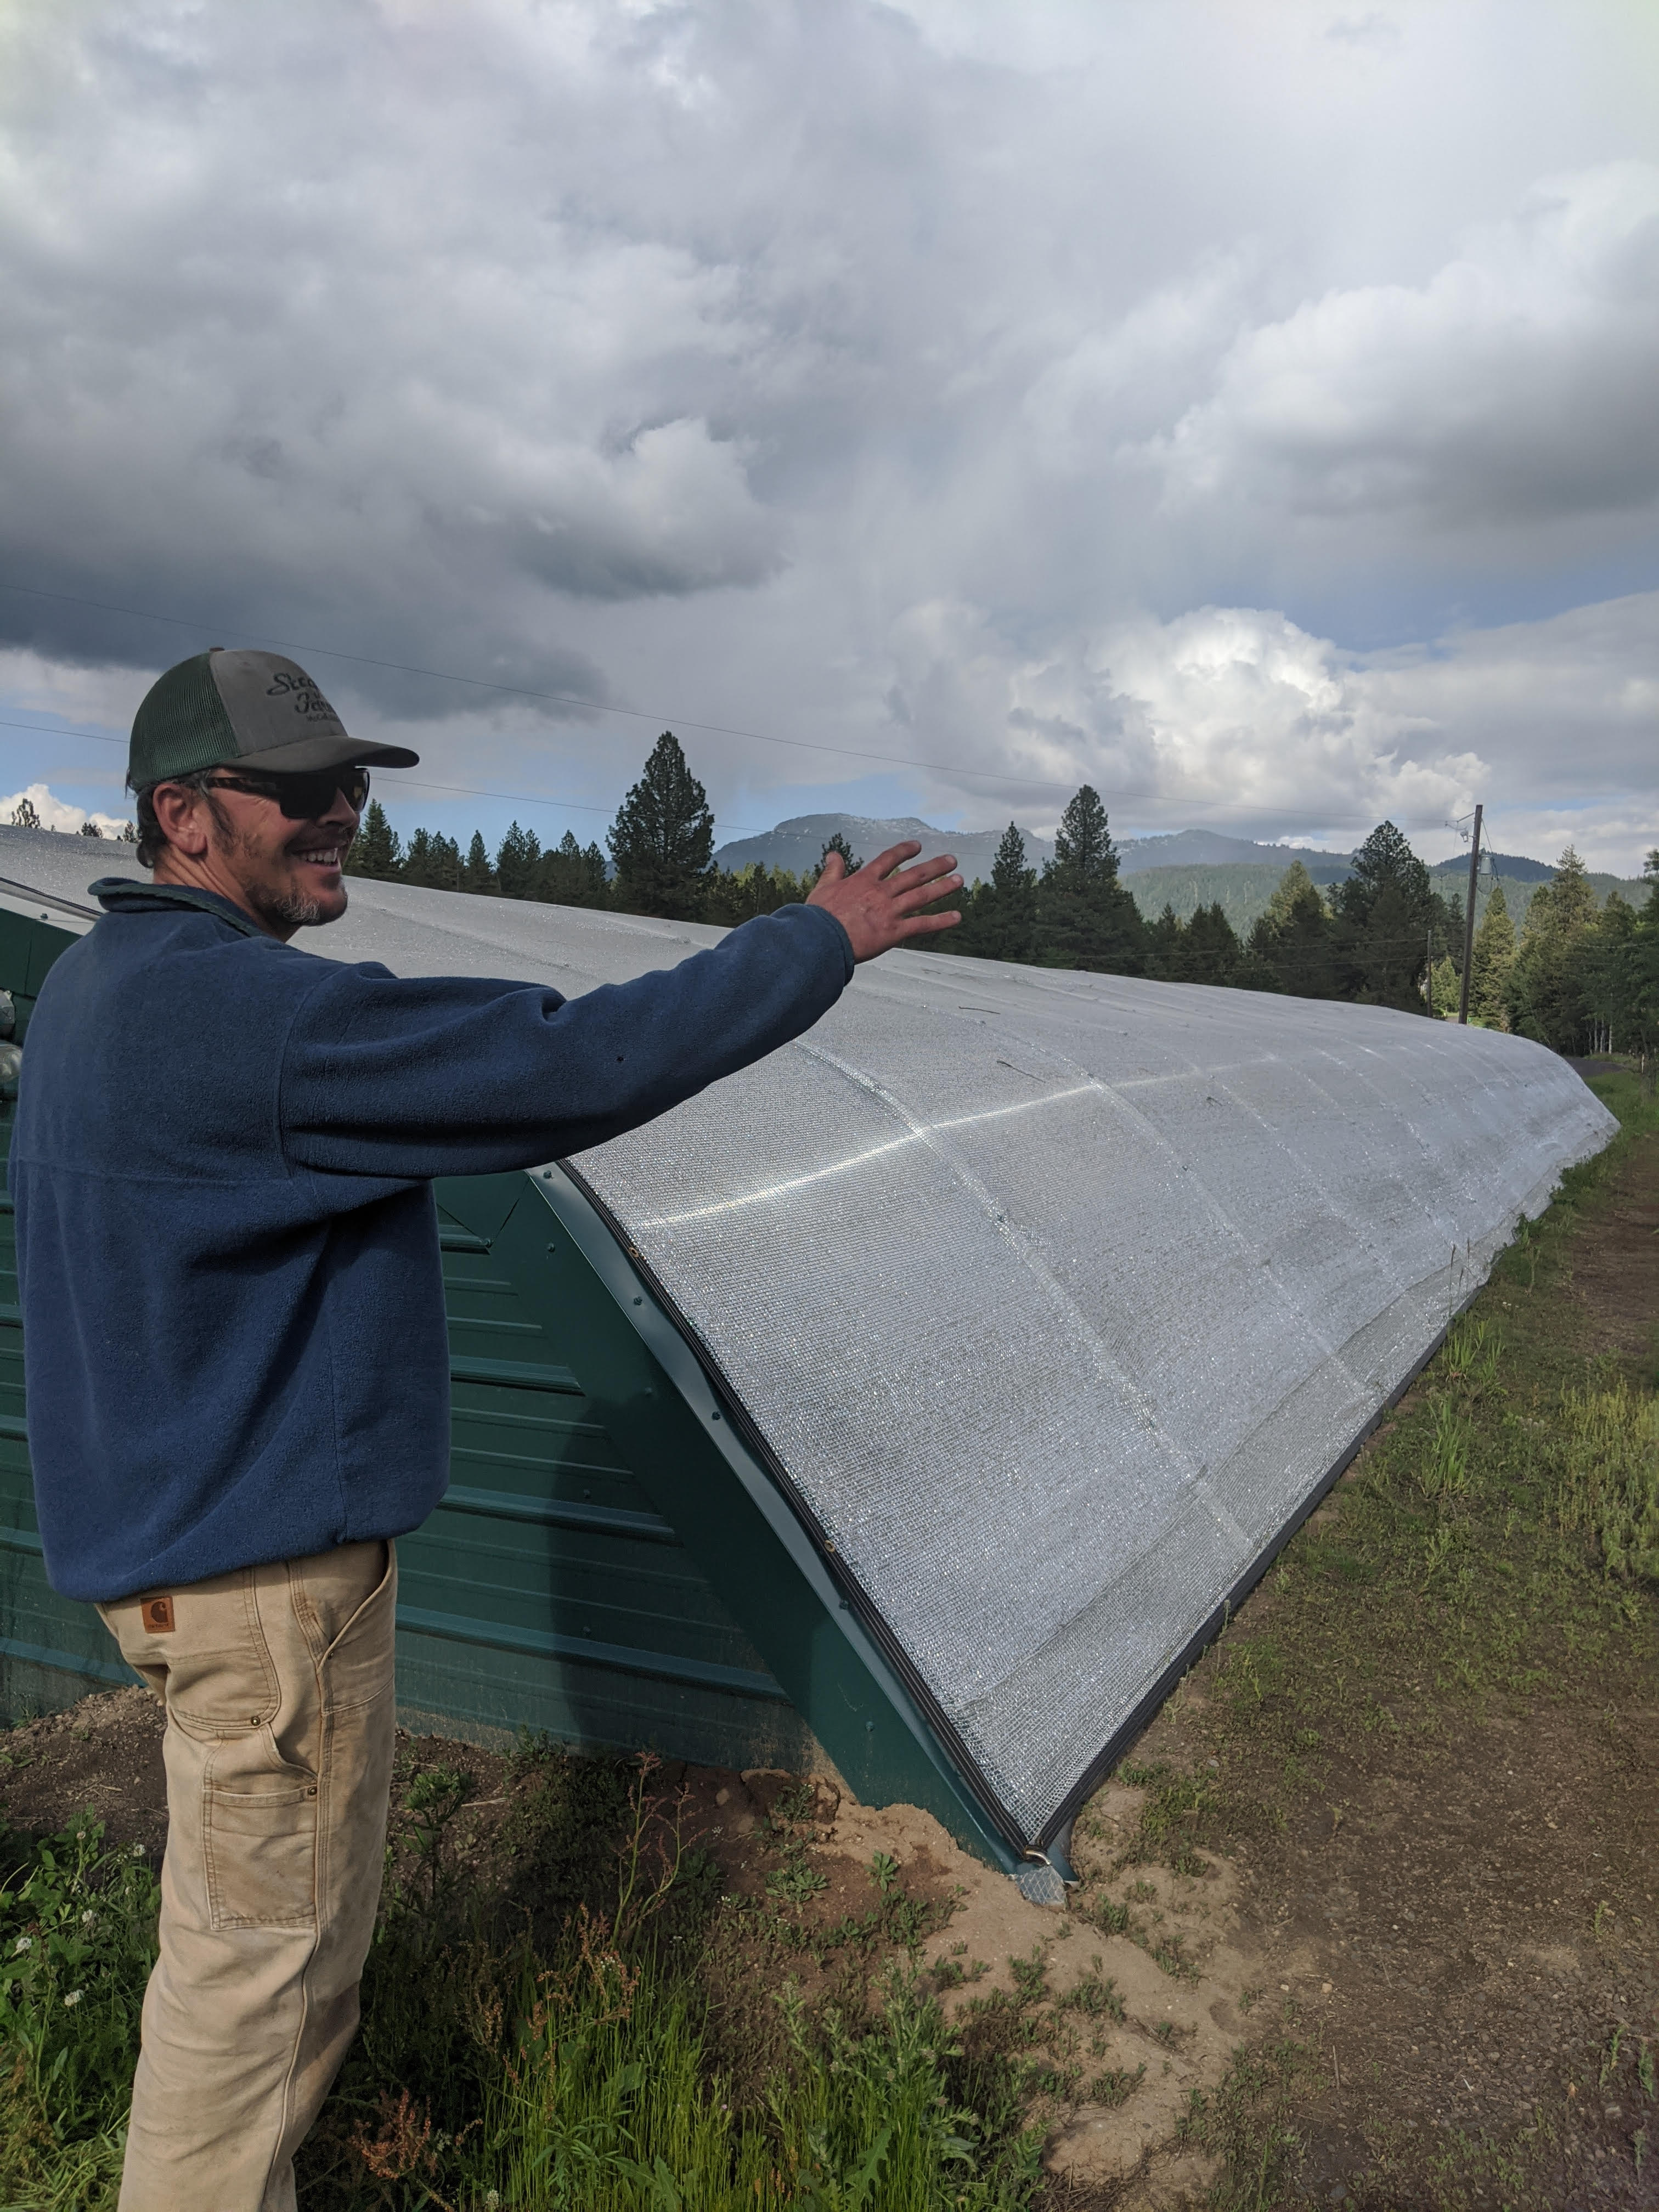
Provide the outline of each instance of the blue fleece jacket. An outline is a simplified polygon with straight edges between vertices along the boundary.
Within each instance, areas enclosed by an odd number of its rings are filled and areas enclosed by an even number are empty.
[[[276,942],[214,895],[111,881],[93,887],[107,911],[53,966],[31,1017],[11,1152],[33,1468],[47,1573],[58,1592],[99,1601],[414,1528],[431,1511],[448,1480],[447,1347],[433,1176],[510,1170],[578,1152],[647,1121],[806,1030],[836,1001],[854,969],[846,932],[824,909],[796,906],[752,921],[675,968],[566,1000],[545,985],[459,978],[396,978],[376,963],[338,963]]]

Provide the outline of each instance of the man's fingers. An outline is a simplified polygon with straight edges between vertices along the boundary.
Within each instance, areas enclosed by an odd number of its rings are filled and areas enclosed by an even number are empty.
[[[941,855],[903,870],[887,878],[883,884],[884,890],[896,897],[910,896],[919,890],[929,897],[940,896],[959,881],[953,856]]]
[[[931,878],[921,883],[911,883],[908,888],[896,893],[892,902],[895,911],[902,914],[912,913],[941,897],[951,896],[963,886],[961,875],[954,873],[945,877]]]
[[[931,933],[954,927],[963,919],[959,912],[951,911],[937,915],[920,915],[904,921],[898,930],[901,939],[919,934]]]
[[[921,849],[920,841],[908,840],[900,842],[879,854],[866,866],[878,880],[886,878]]]

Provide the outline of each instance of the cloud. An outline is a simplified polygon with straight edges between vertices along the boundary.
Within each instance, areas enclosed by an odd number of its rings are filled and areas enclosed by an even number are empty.
[[[1653,428],[1659,127],[1640,90],[1640,38],[1615,10],[1351,9],[1300,0],[1263,12],[1178,0],[1154,10],[805,0],[680,4],[403,0],[76,0],[0,14],[0,276],[8,309],[8,375],[0,392],[0,648],[4,698],[121,729],[153,671],[209,642],[273,642],[310,653],[355,728],[409,728],[433,782],[614,805],[660,724],[592,716],[569,698],[842,748],[816,753],[702,732],[694,747],[717,805],[788,813],[890,769],[865,811],[952,801],[982,820],[1084,769],[1158,810],[1382,810],[1437,819],[1480,771],[1552,805],[1642,789],[1645,740],[1602,703],[1585,745],[1552,755],[1516,685],[1534,625],[1652,586],[1659,472]],[[1651,641],[1611,614],[1595,697],[1651,668]]]
[[[1578,837],[1597,864],[1630,871],[1659,832],[1650,742],[1659,706],[1650,640],[1659,633],[1659,592],[1572,611],[1542,622],[1464,632],[1377,653],[1357,653],[1304,630],[1279,611],[1206,606],[1164,622],[1145,612],[1079,635],[1041,659],[1022,658],[981,611],[958,603],[917,608],[894,633],[898,698],[917,752],[956,732],[959,773],[933,781],[983,816],[993,799],[974,771],[996,764],[1030,777],[1013,794],[1046,827],[1058,811],[1054,795],[1087,780],[1102,792],[1116,822],[1141,828],[1224,819],[1267,836],[1285,829],[1344,839],[1387,816],[1430,838],[1482,801],[1513,836]],[[1615,804],[1560,803],[1564,781],[1579,793],[1624,794]]]
[[[977,737],[965,760],[1019,762],[1032,777],[1024,803],[1035,804],[1039,790],[1091,781],[1118,819],[1135,823],[1226,817],[1243,823],[1359,824],[1389,815],[1410,822],[1464,811],[1486,770],[1482,759],[1430,725],[1403,693],[1382,697],[1367,670],[1330,641],[1307,635],[1279,611],[1206,606],[1165,623],[1145,614],[1105,625],[1065,652],[1022,664],[998,655],[988,633],[975,636],[968,610],[934,611],[905,626],[912,720],[953,719]]]
[[[44,781],[32,783],[24,789],[0,798],[0,821],[11,825],[26,807],[33,811],[36,826],[50,831],[79,833],[90,819],[104,837],[118,838],[128,818],[87,810],[56,796]]]
[[[1149,446],[1174,502],[1247,501],[1328,523],[1407,519],[1440,531],[1510,531],[1650,509],[1659,492],[1659,167],[1631,161],[1541,183],[1512,218],[1474,230],[1459,252],[1421,286],[1370,285],[1334,290],[1237,338],[1218,367],[1212,392]]]

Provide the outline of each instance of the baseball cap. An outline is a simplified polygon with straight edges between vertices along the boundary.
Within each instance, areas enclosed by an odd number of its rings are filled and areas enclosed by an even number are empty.
[[[404,747],[353,741],[315,681],[294,661],[280,654],[251,649],[215,647],[173,666],[157,680],[138,707],[131,731],[127,784],[137,792],[163,780],[217,766],[233,764],[267,773],[301,773],[357,763],[405,768],[418,764],[419,755]]]

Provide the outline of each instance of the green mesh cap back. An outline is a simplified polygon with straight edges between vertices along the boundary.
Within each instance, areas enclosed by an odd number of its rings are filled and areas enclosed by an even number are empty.
[[[189,774],[236,757],[239,749],[236,735],[210,668],[210,654],[203,652],[173,666],[159,678],[139,705],[131,730],[127,782],[137,792],[167,777]]]

